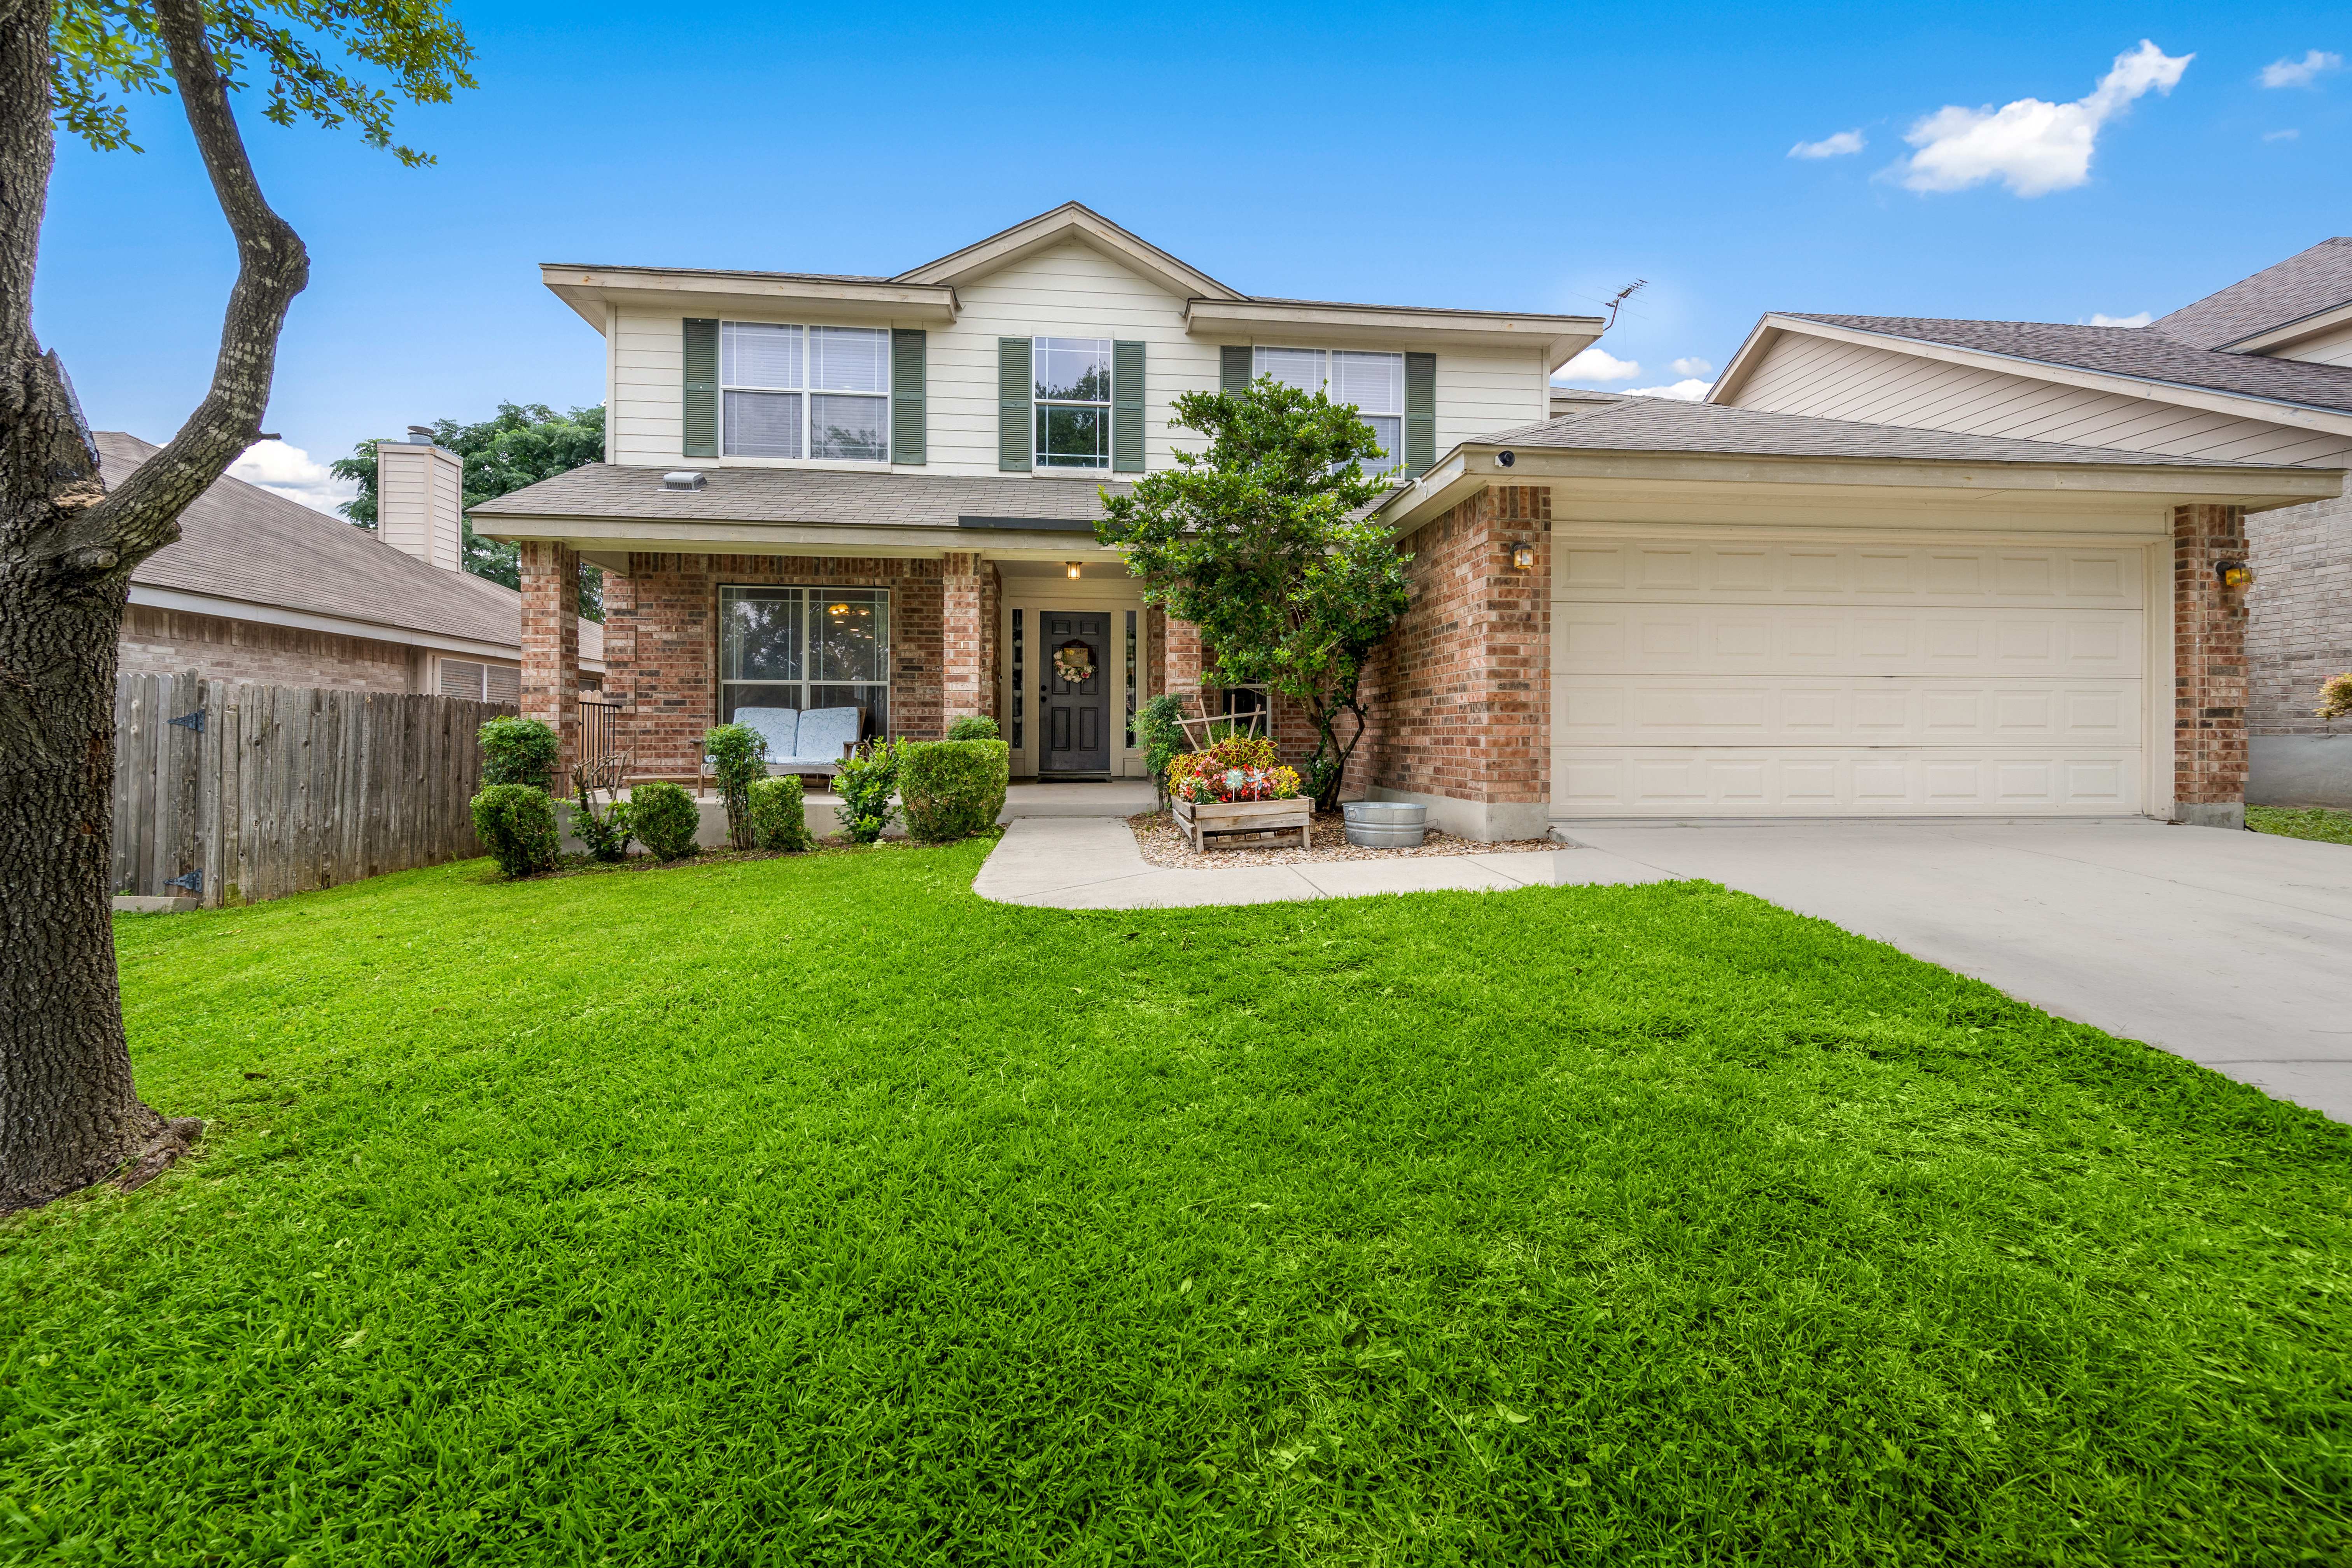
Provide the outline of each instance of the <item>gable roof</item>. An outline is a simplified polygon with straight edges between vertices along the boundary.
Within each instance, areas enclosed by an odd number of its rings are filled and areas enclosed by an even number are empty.
[[[2327,238],[2288,258],[2153,321],[2147,331],[2200,349],[2223,349],[2287,323],[2352,301],[2352,236]]]
[[[1238,300],[1246,297],[1076,201],[1071,201],[888,279],[898,283],[957,285],[1052,246],[1076,238],[1110,252],[1158,280],[1177,297]]]
[[[133,568],[132,586],[189,594],[267,609],[280,609],[462,642],[520,648],[520,594],[475,575],[432,567],[364,531],[254,485],[225,476],[206,489],[181,515],[182,536]],[[161,448],[123,432],[95,432],[103,479],[110,489]],[[601,626],[582,623],[583,657],[601,658]]]
[[[1812,321],[1853,331],[1976,350],[2016,359],[2260,398],[2336,412],[2352,412],[2352,367],[2219,352],[2189,344],[2149,328],[2119,328],[2039,322],[1875,317],[1776,312],[1765,317],[1766,325],[1778,321]]]

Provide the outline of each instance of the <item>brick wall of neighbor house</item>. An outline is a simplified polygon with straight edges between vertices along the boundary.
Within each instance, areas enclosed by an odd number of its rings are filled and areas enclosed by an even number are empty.
[[[404,692],[419,689],[423,652],[400,644],[132,604],[125,608],[119,647],[119,668],[125,672],[175,674],[193,669],[205,679],[335,689]]]
[[[2246,559],[2245,518],[2242,507],[2190,504],[2174,509],[2174,606],[2176,669],[2175,793],[2177,818],[2207,826],[2241,826],[2248,761],[2247,731],[2246,590],[2223,587],[2216,572],[2220,563]]]
[[[641,772],[694,773],[701,735],[716,721],[718,691],[718,592],[722,584],[879,587],[891,590],[892,684],[889,731],[894,737],[937,738],[943,732],[942,650],[943,562],[636,552],[625,578],[607,574],[606,696],[627,705],[626,734]]]
[[[2352,496],[2253,514],[2247,519],[2248,559],[2258,575],[2247,596],[2247,657],[2250,680],[2249,723],[2252,735],[2341,734],[2352,726],[2321,721],[2312,714],[2325,681],[2352,668]]]
[[[1348,794],[1375,787],[1456,799],[1482,806],[1517,805],[1549,809],[1549,560],[1550,492],[1548,487],[1495,487],[1469,499],[1399,542],[1411,554],[1412,605],[1372,663],[1362,686],[1371,699],[1372,726],[1350,763]],[[1535,568],[1521,573],[1510,566],[1510,551],[1523,543],[1538,550]]]

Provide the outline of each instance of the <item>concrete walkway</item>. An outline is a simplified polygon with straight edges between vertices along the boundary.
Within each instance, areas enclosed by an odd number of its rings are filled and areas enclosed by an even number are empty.
[[[2277,1096],[2352,1122],[2352,847],[2125,818],[2100,822],[1780,823],[1751,826],[1563,826],[1568,839],[1663,874],[1717,881],[1895,946],[2063,1016],[2168,1049]]]

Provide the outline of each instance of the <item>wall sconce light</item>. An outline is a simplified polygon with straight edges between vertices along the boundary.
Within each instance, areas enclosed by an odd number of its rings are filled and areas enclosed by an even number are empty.
[[[1514,569],[1520,571],[1532,570],[1536,563],[1537,552],[1534,547],[1529,545],[1521,545],[1514,548],[1511,553],[1511,562]]]
[[[2253,569],[2244,562],[2224,562],[2217,563],[2217,575],[2223,587],[2235,588],[2251,585],[2256,578]]]
[[[1067,562],[1066,565],[1066,574],[1068,579],[1076,580],[1081,576],[1081,563],[1076,562]]]

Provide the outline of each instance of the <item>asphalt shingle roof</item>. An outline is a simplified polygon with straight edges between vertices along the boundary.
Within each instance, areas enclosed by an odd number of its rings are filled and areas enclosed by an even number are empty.
[[[2352,366],[2313,363],[2252,354],[2218,353],[2182,342],[2156,330],[2032,322],[1789,313],[1792,318],[1864,331],[1982,351],[2042,363],[2263,398],[2330,410],[2352,412]]]
[[[136,585],[197,594],[517,648],[520,647],[520,595],[472,574],[431,567],[363,531],[258,487],[224,476],[188,507],[180,519],[183,537],[137,565],[131,575]],[[103,479],[111,489],[160,448],[126,432],[96,432]],[[583,655],[601,658],[601,626],[583,622]]]
[[[495,533],[499,519],[594,517],[654,521],[957,527],[962,516],[984,516],[1002,527],[1016,517],[1088,521],[1100,515],[1097,488],[1124,495],[1130,484],[1015,477],[971,477],[730,468],[689,462],[664,468],[589,464],[478,506],[471,512],[478,529]],[[698,490],[664,489],[662,476],[679,468],[704,473],[707,487]]]
[[[1615,401],[1481,438],[1483,444],[1598,450],[2021,464],[2242,468],[2281,467],[2228,462],[1832,419],[1663,398],[1621,395]]]
[[[2152,322],[2147,331],[2198,348],[2215,349],[2352,300],[2352,237],[2337,237],[2322,241],[2304,251]]]

